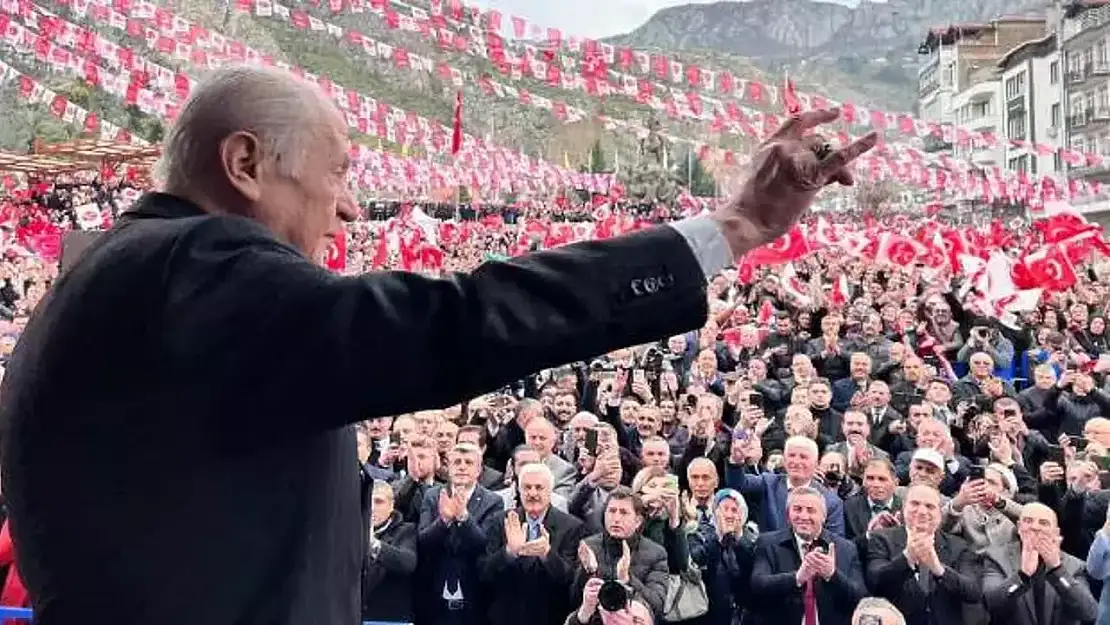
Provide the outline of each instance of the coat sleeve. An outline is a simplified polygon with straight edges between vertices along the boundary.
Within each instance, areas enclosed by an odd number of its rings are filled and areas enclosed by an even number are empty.
[[[1009,576],[994,558],[988,556],[983,559],[982,573],[983,595],[984,604],[993,619],[1006,620],[1018,604],[1021,598],[1030,588],[1017,572]]]
[[[1092,623],[1098,618],[1099,603],[1092,595],[1087,578],[1082,568],[1078,569],[1074,575],[1070,574],[1066,566],[1062,566],[1046,575],[1046,578],[1058,594],[1063,612],[1072,620],[1082,623]]]
[[[377,561],[386,571],[408,575],[414,572],[417,564],[416,543],[416,531],[411,525],[407,525],[398,532],[396,541],[392,544],[384,542],[381,543]]]
[[[704,323],[707,313],[706,278],[685,237],[666,225],[605,241],[586,242],[503,261],[484,263],[471,273],[436,279],[400,272],[380,272],[351,277],[332,274],[276,240],[260,225],[243,218],[222,216],[203,219],[181,236],[165,262],[161,316],[153,321],[175,366],[212,379],[212,388],[234,389],[223,399],[242,419],[211,424],[213,430],[240,440],[266,430],[296,433],[326,429],[373,417],[453,404],[541,369],[686,331]],[[466,366],[478,357],[483,366]]]
[[[655,615],[663,614],[669,579],[666,553],[661,549],[656,557],[654,556],[641,579],[635,575],[631,575],[629,585],[632,589],[635,596],[643,600]]]

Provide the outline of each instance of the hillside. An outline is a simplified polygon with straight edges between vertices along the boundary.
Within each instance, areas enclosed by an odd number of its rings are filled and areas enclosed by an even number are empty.
[[[818,82],[829,95],[898,110],[912,110],[915,103],[917,47],[929,29],[953,24],[985,22],[1002,15],[1042,15],[1047,4],[1046,0],[895,0],[879,3],[861,1],[856,9],[834,3],[805,0],[754,0],[746,2],[724,2],[678,6],[661,10],[639,28],[610,41],[639,48],[682,51],[691,55],[721,55],[738,58],[737,64],[750,63],[777,74],[789,70],[801,83]]]

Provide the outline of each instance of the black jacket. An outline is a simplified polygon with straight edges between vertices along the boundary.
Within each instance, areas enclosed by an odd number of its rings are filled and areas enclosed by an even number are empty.
[[[85,251],[41,303],[18,343],[0,391],[0,459],[21,572],[37,608],[36,625],[80,622],[95,614],[110,614],[115,625],[282,624],[286,625],[355,624],[360,617],[360,577],[364,545],[355,436],[349,424],[373,417],[451,405],[538,370],[699,327],[706,318],[705,275],[684,237],[668,225],[485,265],[469,274],[439,280],[395,271],[346,278],[324,270],[252,219],[204,213],[191,203],[166,194],[150,194]],[[478,352],[484,355],[483,367],[459,368]],[[641,286],[648,279],[659,287],[649,292]]]
[[[380,544],[376,558],[368,546],[362,573],[362,620],[367,621],[384,621],[413,622],[412,588],[417,564],[417,531],[415,525],[403,521],[399,513],[395,511],[384,528],[375,531]]]

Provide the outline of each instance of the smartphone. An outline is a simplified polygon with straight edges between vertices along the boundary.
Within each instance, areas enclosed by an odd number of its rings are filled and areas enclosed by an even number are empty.
[[[638,384],[643,384],[645,381],[645,374],[643,370],[639,369],[635,369],[632,373],[632,379],[633,383]]]
[[[1064,448],[1058,445],[1048,445],[1047,461],[1056,463],[1061,466],[1064,466],[1066,457]]]
[[[1110,471],[1110,456],[1091,456],[1089,459],[1098,467],[1100,471]]]
[[[1070,440],[1075,447],[1076,451],[1081,452],[1085,451],[1088,445],[1089,441],[1082,437],[1070,437]]]
[[[970,481],[981,480],[985,478],[985,466],[977,464],[972,464],[969,469],[968,480]]]
[[[665,481],[667,489],[677,491],[679,487],[678,479],[677,476],[672,475],[668,475]]]
[[[758,392],[750,392],[748,398],[748,402],[751,407],[756,409],[763,410],[764,406],[764,399],[762,394]]]
[[[401,441],[401,432],[391,432],[389,436],[389,446],[394,447],[400,445]]]
[[[822,553],[828,553],[829,546],[827,540],[821,537],[818,537],[811,542],[810,547],[810,551],[818,551]]]
[[[586,431],[585,442],[585,448],[590,455],[595,458],[597,457],[598,439],[598,431],[595,429],[590,429]]]

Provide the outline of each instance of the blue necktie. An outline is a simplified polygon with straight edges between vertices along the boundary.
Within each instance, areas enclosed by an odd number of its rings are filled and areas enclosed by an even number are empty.
[[[539,539],[541,534],[539,522],[528,520],[528,533],[527,540],[530,541]]]

